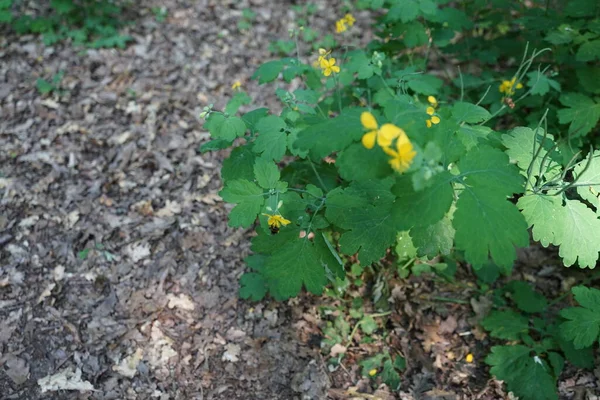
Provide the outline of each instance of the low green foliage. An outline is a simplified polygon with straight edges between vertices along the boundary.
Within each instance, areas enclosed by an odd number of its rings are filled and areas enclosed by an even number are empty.
[[[275,94],[283,109],[277,114],[252,106],[252,99],[235,83],[233,97],[222,111],[206,106],[202,113],[212,137],[199,151],[233,148],[222,169],[222,199],[235,205],[229,216],[230,227],[256,228],[257,234],[252,240],[251,271],[241,277],[241,297],[257,300],[269,295],[280,301],[298,295],[303,288],[312,293],[337,292],[352,283],[362,284],[361,271],[377,265],[376,306],[386,301],[385,271],[388,266],[401,277],[433,272],[450,281],[459,265],[470,264],[486,285],[512,271],[519,247],[529,246],[530,232],[544,246],[556,245],[566,267],[595,268],[600,252],[600,152],[593,147],[600,114],[597,82],[600,28],[597,3],[587,0],[567,2],[535,1],[466,2],[456,9],[443,0],[358,0],[356,8],[380,10],[372,28],[377,38],[362,49],[351,38],[365,27],[349,12],[339,18],[330,33],[318,34],[308,26],[314,9],[298,7],[299,23],[288,38],[271,44],[278,58],[264,62],[251,77],[261,84],[279,82]],[[587,367],[598,335],[596,293],[577,289],[575,295],[581,306],[562,311],[563,320],[548,317],[550,303],[525,282],[515,282],[502,289],[512,302],[499,304],[482,323],[494,339],[513,342],[494,347],[487,360],[492,372],[522,399],[555,399],[556,383],[565,359],[577,366]],[[383,371],[385,383],[396,388],[396,358],[382,354],[364,362],[369,376]],[[348,327],[343,319],[332,324],[327,334],[331,343],[344,343]],[[456,59],[461,67],[449,72],[443,60]],[[356,326],[368,330],[373,325],[361,318]]]
[[[128,41],[132,40],[131,36],[119,34],[119,30],[123,25],[122,17],[123,7],[117,2],[110,0],[52,0],[48,3],[49,8],[45,14],[33,17],[26,13],[13,11],[21,8],[21,5],[13,5],[13,0],[0,0],[0,24],[7,23],[18,33],[23,34],[30,33],[42,35],[43,41],[46,45],[51,45],[63,40],[70,39],[74,45],[83,45],[94,48],[109,47],[118,47],[123,48]]]
[[[39,92],[43,95],[48,94],[52,92],[60,91],[60,83],[64,75],[64,71],[60,71],[51,78],[50,82],[42,78],[38,78],[36,81],[36,86]]]
[[[507,383],[507,388],[520,398],[545,400],[557,399],[556,382],[564,367],[565,360],[580,368],[590,368],[594,365],[593,344],[597,340],[600,328],[600,291],[582,286],[574,287],[572,291],[576,300],[583,306],[563,309],[559,314],[553,313],[546,298],[523,281],[514,281],[496,291],[495,306],[502,309],[493,311],[482,321],[482,325],[493,338],[512,342],[508,344],[494,346],[485,361],[491,368],[491,373]],[[511,301],[506,301],[507,296]]]

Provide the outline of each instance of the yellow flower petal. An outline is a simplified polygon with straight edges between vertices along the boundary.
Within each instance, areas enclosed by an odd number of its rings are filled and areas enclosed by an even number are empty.
[[[323,68],[323,72],[324,76],[330,76],[332,71],[332,69],[328,67],[324,69]]]
[[[341,33],[347,30],[346,23],[346,21],[342,19],[336,21],[336,33]]]
[[[232,84],[231,88],[235,90],[236,89],[241,87],[241,83],[240,81],[236,81]]]
[[[356,21],[352,14],[348,13],[344,16],[344,20],[351,28],[355,22]]]
[[[437,99],[433,96],[428,96],[428,98],[427,99],[430,104],[435,105],[437,104]]]
[[[474,357],[473,354],[470,353],[466,356],[465,360],[467,363],[471,363],[474,361]]]
[[[378,371],[376,370],[378,369],[372,369],[368,372],[369,376],[371,376],[372,377],[376,375]]]
[[[340,67],[338,66],[332,66],[331,68],[333,72],[338,73],[340,72]]]
[[[320,67],[323,69],[325,69],[329,67],[330,65],[328,61],[328,60],[323,57],[321,57],[319,61],[320,63]]]
[[[431,118],[431,122],[434,124],[439,124],[440,122],[440,118],[437,116],[432,116]]]
[[[387,123],[389,124],[385,124],[380,128],[377,142],[379,146],[383,147],[391,145],[392,141],[402,135],[406,136],[406,133],[400,128],[392,124]]]
[[[522,89],[523,87],[522,83],[519,83],[516,85],[516,89]]]
[[[431,107],[427,107],[426,112],[429,115],[433,115],[435,113],[435,109],[434,108],[430,106]]]
[[[365,129],[374,130],[378,129],[378,125],[376,120],[374,116],[369,112],[363,112],[360,117],[361,123]]]
[[[361,140],[364,147],[368,149],[372,149],[374,147],[377,135],[377,131],[373,130],[363,135],[362,140]]]
[[[426,119],[426,124],[429,129],[432,125],[432,123],[430,119],[428,119],[427,121]]]
[[[327,64],[331,67],[335,65],[336,63],[336,59],[334,58],[330,58],[328,61],[329,64]]]

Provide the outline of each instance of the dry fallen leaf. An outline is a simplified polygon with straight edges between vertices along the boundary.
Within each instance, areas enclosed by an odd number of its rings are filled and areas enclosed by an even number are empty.
[[[177,296],[173,294],[170,294],[167,296],[168,300],[168,308],[172,309],[177,308],[191,311],[195,309],[195,305],[190,297],[182,293]]]
[[[82,371],[78,368],[74,371],[70,368],[56,374],[47,376],[43,378],[38,379],[37,383],[41,388],[41,392],[44,393],[48,391],[71,390],[76,390],[82,392],[95,390],[93,386],[90,382],[81,380]]]
[[[172,217],[173,215],[181,213],[182,209],[180,205],[175,201],[173,201],[167,200],[165,205],[166,206],[157,211],[155,215],[159,217]]]
[[[126,377],[133,378],[137,371],[137,367],[142,358],[143,354],[143,350],[141,348],[137,348],[135,352],[129,356],[123,359],[118,365],[114,365],[112,369],[122,375]]]
[[[239,361],[238,355],[239,356],[241,352],[241,350],[240,346],[236,344],[231,343],[226,345],[226,349],[222,357],[222,361],[227,361],[235,363],[235,362]]]

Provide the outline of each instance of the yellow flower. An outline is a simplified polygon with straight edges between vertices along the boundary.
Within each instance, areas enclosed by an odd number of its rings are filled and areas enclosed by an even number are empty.
[[[376,370],[378,369],[372,369],[368,372],[369,376],[371,376],[372,377],[376,375],[378,371]]]
[[[518,89],[522,89],[523,87],[522,83],[516,83],[516,77],[513,77],[510,81],[506,80],[505,79],[499,87],[499,89],[500,93],[504,93],[508,96],[511,96],[515,94],[515,90]]]
[[[336,33],[341,33],[346,31],[347,29],[347,23],[345,19],[341,19],[337,21],[336,22]]]
[[[320,66],[324,75],[326,76],[330,76],[332,72],[335,73],[339,73],[340,71],[340,67],[335,65],[336,61],[335,58],[331,58],[328,60],[324,58],[321,58],[320,62]]]
[[[383,147],[383,149],[386,153],[393,157],[388,161],[393,169],[398,172],[401,173],[405,172],[410,166],[416,154],[412,145],[406,134],[402,130],[403,134],[398,137],[395,144],[396,150],[387,147]]]
[[[434,106],[430,106],[426,108],[426,113],[431,116],[430,119],[426,120],[426,124],[429,129],[432,125],[434,125],[439,124],[441,120],[438,116],[434,115],[435,114],[435,110]],[[432,97],[434,96],[429,96],[428,101],[433,104],[437,104],[437,102],[435,98]],[[431,98],[435,101],[433,103],[430,98]]]
[[[315,68],[320,66],[321,61],[331,53],[331,50],[327,51],[327,50],[323,48],[319,48],[318,51],[319,56],[315,62],[313,62],[313,67],[315,67]]]
[[[428,96],[427,101],[428,99],[428,101],[434,108],[437,107],[437,99],[433,96]]]
[[[352,27],[356,21],[352,14],[348,13],[344,16],[344,18],[343,19],[349,27]]]
[[[231,88],[234,90],[236,89],[241,88],[241,82],[238,80],[237,80],[232,84]]]
[[[402,135],[406,135],[402,129],[392,124],[385,124],[379,128],[374,116],[369,112],[363,112],[361,115],[361,123],[365,129],[370,130],[362,138],[362,143],[365,148],[372,149],[376,143],[382,147],[387,147],[391,145],[394,139]]]
[[[263,214],[263,215],[268,217],[267,224],[271,227],[279,228],[281,225],[285,226],[291,223],[292,222],[279,215],[272,215],[264,213]]]
[[[465,361],[468,363],[472,363],[474,361],[474,357],[473,354],[470,353],[466,355]]]

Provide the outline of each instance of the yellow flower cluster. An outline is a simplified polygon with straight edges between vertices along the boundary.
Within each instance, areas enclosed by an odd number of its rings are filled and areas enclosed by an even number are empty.
[[[337,21],[336,22],[336,33],[340,33],[344,32],[349,28],[347,27],[352,27],[356,21],[352,14],[348,13],[344,17]]]
[[[515,90],[518,89],[522,89],[523,85],[519,82],[518,84],[516,81],[516,77],[513,77],[510,81],[506,80],[505,79],[499,87],[499,89],[500,93],[504,93],[507,96],[511,96],[515,94]]]
[[[435,114],[435,109],[437,108],[438,104],[437,99],[433,96],[428,96],[428,99],[427,99],[430,104],[431,105],[427,107],[426,112],[430,117],[426,122],[428,128],[432,127],[432,125],[436,125],[440,123],[440,119],[437,115],[433,115]]]
[[[317,64],[321,69],[324,76],[329,76],[333,73],[339,73],[340,69],[339,66],[335,66],[336,62],[335,58],[328,57],[331,52],[321,48],[319,50],[319,56],[317,60]]]
[[[372,149],[376,143],[382,148],[384,152],[392,157],[389,161],[392,168],[401,173],[405,172],[410,166],[416,154],[410,141],[404,130],[392,124],[388,123],[379,127],[375,118],[370,112],[363,112],[361,115],[361,122],[364,128],[369,131],[362,138],[362,143],[365,148]]]

